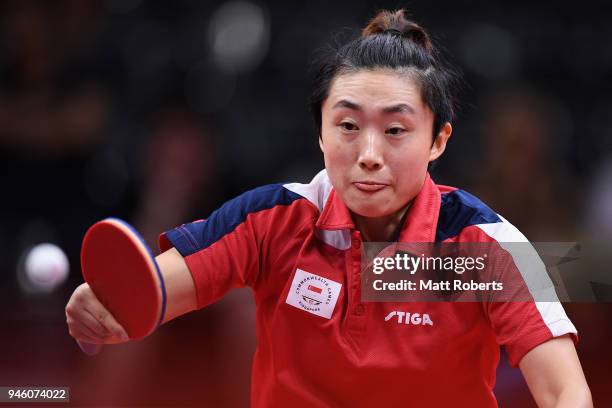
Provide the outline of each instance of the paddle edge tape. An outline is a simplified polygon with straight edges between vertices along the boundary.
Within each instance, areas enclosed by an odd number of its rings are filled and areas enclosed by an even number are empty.
[[[133,235],[137,237],[140,242],[150,256],[150,260],[154,266],[158,278],[160,291],[161,291],[162,303],[161,307],[160,316],[156,326],[154,330],[161,325],[165,316],[167,300],[167,297],[164,280],[158,265],[155,259],[154,254],[141,235],[137,232],[135,228],[125,221],[121,219],[114,217],[109,217],[103,221],[108,221],[115,222],[124,227],[128,229]]]
[[[166,290],[164,280],[158,265],[150,248],[139,233],[127,222],[121,219],[114,217],[109,217],[94,224],[89,228],[85,235],[83,242],[85,241],[90,231],[97,225],[103,223],[113,224],[118,229],[122,230],[130,236],[136,237],[136,244],[140,244],[141,247],[145,248],[148,255],[148,259],[154,267],[159,285],[158,287],[161,295],[161,305],[159,318],[156,324],[145,336],[150,334],[160,326],[163,321],[166,312],[167,298]],[[81,258],[83,255],[83,248],[81,251]],[[85,272],[83,268],[83,273]],[[83,262],[82,258],[81,263]]]

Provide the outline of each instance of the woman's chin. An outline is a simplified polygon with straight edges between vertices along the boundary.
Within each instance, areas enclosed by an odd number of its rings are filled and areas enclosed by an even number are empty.
[[[383,217],[391,214],[391,212],[387,212],[382,209],[378,206],[372,205],[360,205],[353,207],[349,207],[354,214],[362,217],[373,218]]]

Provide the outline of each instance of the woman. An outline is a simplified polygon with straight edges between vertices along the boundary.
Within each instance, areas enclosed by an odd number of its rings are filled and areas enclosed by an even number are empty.
[[[186,224],[161,235],[158,262],[165,279],[168,297],[166,321],[214,302],[232,288],[247,285],[253,288],[257,306],[257,350],[254,357],[251,401],[253,406],[497,406],[492,392],[500,344],[506,345],[511,363],[520,367],[539,406],[591,407],[591,398],[573,343],[577,332],[558,303],[375,303],[361,303],[360,250],[363,241],[436,242],[501,242],[505,239],[525,240],[521,233],[477,199],[464,191],[434,184],[427,171],[430,163],[442,155],[452,131],[454,73],[443,65],[425,30],[405,18],[403,10],[379,13],[364,29],[361,37],[330,54],[317,74],[311,103],[326,167],[308,184],[269,185],[248,192],[226,203],[206,220]],[[81,341],[102,344],[123,343],[127,338],[123,329],[97,300],[86,283],[76,289],[66,308],[70,335]],[[428,318],[399,320],[410,313]]]

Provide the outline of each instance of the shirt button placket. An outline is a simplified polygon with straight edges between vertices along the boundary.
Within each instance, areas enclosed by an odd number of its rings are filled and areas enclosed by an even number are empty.
[[[349,311],[347,319],[347,328],[346,335],[350,338],[350,342],[356,353],[360,354],[366,335],[366,305],[361,302],[361,257],[362,245],[361,234],[357,231],[352,231],[349,261],[347,268],[348,287]]]
[[[361,316],[364,314],[365,310],[365,306],[361,303],[359,303],[355,308],[355,309],[354,313],[359,316]]]
[[[361,277],[360,270],[361,272],[361,247],[362,243],[360,235],[358,231],[352,233],[352,256],[353,260],[351,270],[351,287],[352,291],[351,300],[353,305],[352,310],[353,314],[357,316],[363,316],[365,312],[365,305],[361,303],[360,293],[361,283],[360,281]]]

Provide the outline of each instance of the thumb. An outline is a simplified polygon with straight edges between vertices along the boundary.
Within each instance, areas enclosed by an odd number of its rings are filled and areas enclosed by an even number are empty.
[[[98,354],[101,350],[102,348],[102,344],[98,344],[83,342],[77,339],[77,343],[83,352],[88,355],[91,356]]]

